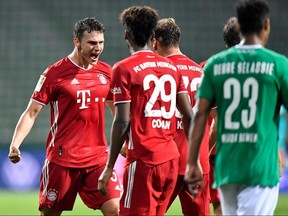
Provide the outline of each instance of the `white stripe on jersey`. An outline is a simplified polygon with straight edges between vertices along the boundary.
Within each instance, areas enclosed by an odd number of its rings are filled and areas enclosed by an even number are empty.
[[[132,137],[131,127],[130,126],[129,135],[128,148],[129,149],[131,150],[135,148],[134,147]]]
[[[49,165],[50,161],[49,161],[46,159],[45,158],[44,164],[42,170],[42,179],[43,189],[43,193],[42,193],[45,197],[47,194],[47,189],[49,178]]]
[[[58,129],[58,125],[57,123],[59,115],[58,102],[59,101],[52,101],[52,104],[54,112],[54,122],[50,129],[52,136],[49,146],[54,147],[54,143],[56,135]]]
[[[126,208],[130,208],[131,204],[132,191],[133,191],[134,178],[137,162],[138,161],[136,161],[132,162],[129,166],[128,177],[127,188],[127,192],[125,197],[124,206]]]

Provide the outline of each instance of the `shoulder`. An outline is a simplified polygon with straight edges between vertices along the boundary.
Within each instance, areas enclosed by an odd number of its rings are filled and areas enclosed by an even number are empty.
[[[267,52],[265,53],[269,54],[274,57],[276,61],[280,61],[283,62],[287,64],[288,62],[288,60],[286,56],[284,55],[269,49],[265,48],[263,48],[264,52]]]
[[[110,64],[100,61],[98,61],[96,66],[94,67],[97,71],[103,73],[106,77],[110,78],[108,77],[111,77],[111,74],[112,68]]]
[[[226,49],[217,53],[213,55],[206,61],[203,69],[204,69],[205,72],[205,69],[209,68],[215,64],[217,64],[225,61],[230,58],[230,59],[234,59],[229,57],[231,57],[237,55],[237,52],[235,48],[233,46],[232,48]]]
[[[68,57],[64,57],[66,58],[63,58],[53,64],[48,66],[44,72],[43,75],[47,76],[50,75],[48,76],[54,75],[59,71],[64,70],[62,69],[67,68],[67,66],[71,64],[70,59],[69,61]]]
[[[117,69],[122,68],[129,67],[129,64],[130,66],[132,62],[136,62],[133,60],[134,56],[130,56],[126,58],[119,61],[115,63],[114,64],[112,67],[113,72],[116,68]]]
[[[229,55],[234,55],[235,51],[236,52],[235,48],[230,48],[225,50],[224,50],[217,53],[213,55],[207,60],[206,64],[207,64],[212,61],[216,61],[220,60],[219,61],[223,59],[224,58],[225,58]]]
[[[97,65],[101,68],[105,70],[111,71],[111,67],[112,68],[110,64],[107,63],[102,61],[98,61]]]

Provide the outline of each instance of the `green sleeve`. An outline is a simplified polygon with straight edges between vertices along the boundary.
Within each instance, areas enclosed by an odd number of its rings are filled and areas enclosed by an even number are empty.
[[[200,85],[199,89],[198,89],[196,97],[199,98],[204,98],[209,100],[210,101],[214,101],[215,95],[215,90],[213,90],[213,84],[212,80],[213,70],[212,71],[213,65],[212,67],[211,61],[208,61],[204,68],[204,76]]]

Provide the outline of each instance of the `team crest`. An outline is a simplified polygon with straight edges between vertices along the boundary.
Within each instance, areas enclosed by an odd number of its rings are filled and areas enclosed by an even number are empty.
[[[50,189],[47,194],[47,199],[50,201],[55,201],[57,198],[57,193],[59,192],[54,189]]]
[[[101,83],[103,84],[107,84],[107,80],[103,74],[99,74],[98,76]]]

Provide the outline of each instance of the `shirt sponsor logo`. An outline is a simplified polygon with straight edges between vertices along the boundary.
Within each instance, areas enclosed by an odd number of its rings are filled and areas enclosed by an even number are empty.
[[[115,94],[122,94],[122,92],[121,87],[115,87],[112,89],[112,93]]]
[[[41,75],[38,81],[36,86],[35,91],[39,92],[40,91],[42,87],[44,82],[45,82],[46,78],[44,75]]]

